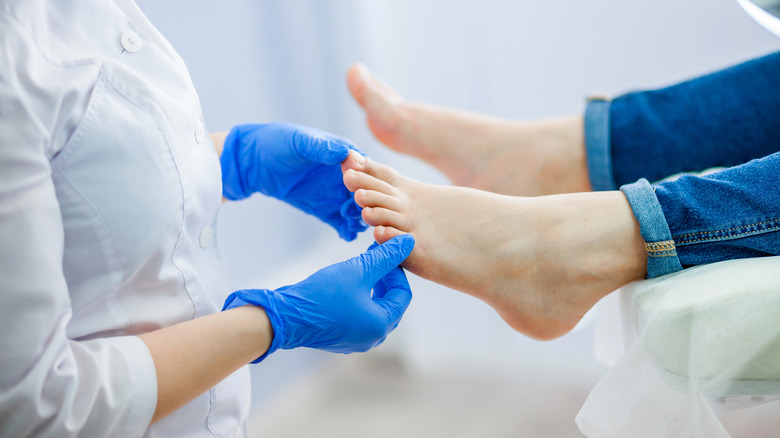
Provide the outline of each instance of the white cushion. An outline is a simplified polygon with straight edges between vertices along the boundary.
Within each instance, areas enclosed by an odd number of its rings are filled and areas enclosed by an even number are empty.
[[[633,300],[632,305],[637,332],[645,335],[647,352],[659,366],[669,372],[682,377],[695,377],[699,379],[766,380],[780,381],[780,257],[734,260],[691,268],[659,278],[632,283],[624,288]]]

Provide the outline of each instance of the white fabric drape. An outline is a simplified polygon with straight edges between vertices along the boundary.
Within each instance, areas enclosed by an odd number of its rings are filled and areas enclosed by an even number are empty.
[[[577,418],[578,425],[589,437],[730,437],[719,419],[725,412],[780,400],[780,261],[780,257],[728,261],[687,269],[668,276],[632,283],[618,290],[609,304],[601,309],[612,322],[599,326],[600,341],[624,351],[614,359],[609,372],[594,388]],[[612,318],[619,313],[623,319]]]

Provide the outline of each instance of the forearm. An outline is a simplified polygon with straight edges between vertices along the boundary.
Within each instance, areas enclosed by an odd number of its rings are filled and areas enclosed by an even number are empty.
[[[220,132],[218,133],[211,133],[210,136],[211,138],[217,153],[217,155],[221,157],[224,146],[225,139],[229,133],[227,132]]]
[[[224,143],[227,136],[229,132],[220,132],[218,133],[211,133],[210,136],[213,143],[218,156],[221,160],[222,153],[224,148]],[[223,196],[222,201],[224,203],[230,201]]]
[[[158,421],[207,390],[247,363],[262,355],[270,345],[273,335],[270,323],[263,309],[255,306],[243,306],[223,312],[181,323],[139,336],[146,344],[153,358],[156,370],[158,389],[157,405],[152,422]]]

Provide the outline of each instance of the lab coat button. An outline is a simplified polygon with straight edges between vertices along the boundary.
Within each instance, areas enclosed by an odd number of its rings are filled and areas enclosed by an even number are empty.
[[[198,144],[202,143],[204,139],[206,134],[205,129],[203,123],[199,121],[196,127],[195,132],[195,139]]]
[[[140,49],[142,45],[142,41],[138,34],[132,31],[126,31],[121,34],[120,39],[122,45],[125,50],[131,53],[135,53]]]
[[[208,247],[211,242],[212,236],[212,230],[210,226],[208,226],[204,228],[200,234],[199,242],[201,247],[204,248]]]

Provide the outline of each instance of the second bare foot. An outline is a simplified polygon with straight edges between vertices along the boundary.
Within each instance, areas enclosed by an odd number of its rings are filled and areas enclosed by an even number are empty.
[[[513,122],[475,114],[406,101],[395,91],[372,75],[365,66],[358,64],[349,69],[347,76],[349,89],[366,114],[367,123],[377,139],[396,151],[417,157],[436,167],[457,185],[481,189],[501,194],[517,196],[532,196],[590,190],[582,134],[583,130],[581,117],[534,122]]]

